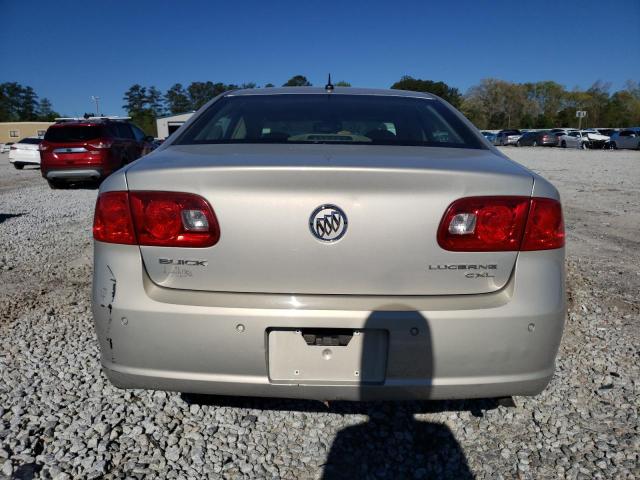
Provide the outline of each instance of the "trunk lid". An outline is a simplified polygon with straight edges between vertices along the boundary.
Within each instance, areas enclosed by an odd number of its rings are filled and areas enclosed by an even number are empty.
[[[532,195],[533,177],[527,170],[489,150],[417,147],[325,145],[194,145],[169,147],[133,164],[126,172],[129,190],[157,190],[190,192],[201,195],[211,203],[219,222],[221,231],[220,242],[208,249],[141,246],[144,264],[152,281],[168,288],[213,291],[306,294],[427,295],[487,293],[502,288],[510,278],[518,252],[448,252],[438,245],[436,235],[439,223],[447,207],[458,198],[482,195]],[[310,232],[310,217],[317,208],[326,204],[336,205],[344,211],[348,220],[345,236],[334,242],[321,242]],[[203,261],[195,266],[181,265],[179,260]],[[468,273],[484,274],[469,278]]]

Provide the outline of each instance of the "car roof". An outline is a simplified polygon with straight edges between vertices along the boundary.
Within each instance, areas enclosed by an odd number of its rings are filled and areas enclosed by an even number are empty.
[[[333,91],[328,91],[324,88],[318,87],[265,87],[267,88],[243,89],[230,91],[224,95],[227,96],[275,95],[290,94],[325,94],[338,95],[342,94],[351,95],[365,95],[386,96],[416,98],[435,99],[440,98],[435,95],[429,93],[390,89],[357,88],[351,87],[334,87]]]

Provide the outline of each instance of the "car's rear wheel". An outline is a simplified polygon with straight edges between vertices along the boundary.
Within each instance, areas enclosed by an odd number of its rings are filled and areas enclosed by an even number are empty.
[[[516,142],[516,146],[518,147],[521,147],[521,144],[519,140]]]
[[[589,149],[589,145],[588,142],[583,142],[581,146],[583,150]]]
[[[563,140],[561,143],[561,147],[564,148],[568,147],[567,146],[566,141]]]
[[[532,144],[532,147],[537,147],[538,143],[537,145],[537,141],[534,140]]]
[[[609,147],[609,149],[614,150],[618,149],[617,148],[617,146],[615,142],[610,142]]]
[[[21,170],[24,168],[24,164],[19,162],[14,162],[13,164],[16,169]]]

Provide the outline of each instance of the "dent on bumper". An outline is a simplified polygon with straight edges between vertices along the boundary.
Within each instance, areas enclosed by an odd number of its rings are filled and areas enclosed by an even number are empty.
[[[550,380],[563,328],[566,309],[564,291],[564,251],[520,253],[513,279],[502,291],[491,294],[454,297],[385,297],[256,295],[179,293],[183,303],[166,301],[177,293],[152,285],[144,273],[137,247],[97,243],[95,248],[94,315],[105,373],[116,386],[127,388],[150,388],[213,394],[286,397],[297,398],[363,400],[367,399],[460,398],[532,395],[540,392]],[[273,382],[268,375],[267,331],[274,328],[382,328],[389,332],[386,378],[384,384],[366,385],[355,382]]]

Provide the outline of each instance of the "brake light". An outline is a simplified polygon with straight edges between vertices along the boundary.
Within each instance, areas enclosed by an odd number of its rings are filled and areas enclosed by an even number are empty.
[[[108,140],[107,141],[103,140],[99,140],[99,141],[91,143],[88,144],[89,147],[97,149],[108,149],[112,147],[113,142]]]
[[[46,151],[50,149],[50,145],[44,142],[41,142],[38,146],[38,150],[41,151]]]
[[[455,251],[498,251],[541,250],[559,248],[564,245],[564,226],[560,203],[552,199],[515,196],[465,197],[452,203],[445,213],[438,229],[437,239],[440,246],[446,250]]]
[[[172,192],[141,191],[137,192],[107,192],[99,196],[94,221],[94,239],[111,243],[135,244],[153,246],[188,247],[197,248],[213,246],[219,240],[220,232],[216,217],[211,207],[205,199],[195,194]],[[109,211],[111,203],[123,204],[122,197],[126,199],[126,209],[111,207],[127,217],[126,221],[115,215],[114,221],[130,225],[130,234],[124,234],[123,229],[119,228],[120,235],[104,235],[103,231],[109,227],[103,219],[102,209]]]
[[[100,194],[97,201],[94,217],[93,233],[94,239],[104,242],[110,243],[127,244],[134,245],[136,241],[129,203],[128,193],[123,191],[115,191]]]
[[[565,240],[565,233],[561,204],[556,200],[545,198],[532,198],[528,216],[527,224],[524,235],[524,239],[520,250],[527,251],[555,249],[564,246]]]

